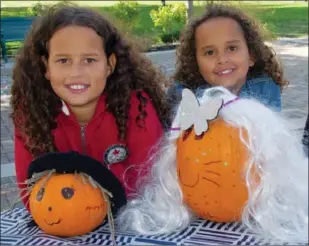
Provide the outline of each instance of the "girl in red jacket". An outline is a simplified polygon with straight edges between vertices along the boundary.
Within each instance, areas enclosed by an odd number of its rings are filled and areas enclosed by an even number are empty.
[[[62,7],[54,6],[45,17],[38,17],[25,41],[17,59],[13,74],[12,99],[12,116],[15,127],[15,162],[17,179],[20,188],[24,188],[23,184],[26,178],[28,166],[33,159],[44,153],[57,151],[61,152],[76,151],[92,157],[98,160],[108,167],[122,183],[128,196],[134,194],[137,177],[141,170],[139,166],[147,170],[144,165],[147,161],[149,151],[162,135],[164,126],[169,124],[168,119],[169,111],[164,89],[166,85],[164,78],[152,65],[150,61],[145,58],[123,39],[115,27],[99,14],[90,9],[70,6]]]

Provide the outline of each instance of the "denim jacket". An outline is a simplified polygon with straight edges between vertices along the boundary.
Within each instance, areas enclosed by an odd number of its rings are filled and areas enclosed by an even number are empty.
[[[281,111],[281,94],[279,85],[275,83],[271,77],[265,76],[260,77],[248,79],[241,89],[239,96],[242,98],[251,98],[255,99],[259,101],[268,107],[275,111]],[[175,86],[168,90],[168,95],[172,102],[176,104],[181,100],[181,93],[184,86],[175,82]],[[201,96],[201,92],[204,88],[202,87],[197,89],[196,94],[197,97]]]
[[[243,98],[254,98],[275,111],[281,111],[281,97],[280,86],[274,82],[272,78],[267,76],[263,76],[263,77],[252,78],[252,79],[247,80],[243,87],[241,88],[239,96]]]

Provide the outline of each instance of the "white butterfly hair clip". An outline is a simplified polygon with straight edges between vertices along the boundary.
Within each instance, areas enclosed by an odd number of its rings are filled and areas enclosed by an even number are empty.
[[[180,113],[179,117],[180,129],[183,131],[189,129],[193,124],[194,128],[194,131],[197,136],[201,135],[204,132],[208,130],[208,121],[213,120],[217,117],[220,110],[223,104],[223,100],[219,98],[213,98],[209,100],[201,105],[199,103],[193,92],[190,90],[185,88],[182,92],[182,99],[179,106]]]

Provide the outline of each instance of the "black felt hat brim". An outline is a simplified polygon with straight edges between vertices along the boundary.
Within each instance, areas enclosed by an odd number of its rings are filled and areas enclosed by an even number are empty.
[[[29,167],[27,177],[31,178],[34,173],[38,173],[49,170],[55,169],[57,174],[61,174],[65,173],[70,174],[83,172],[90,176],[99,184],[114,196],[110,199],[112,207],[113,214],[116,214],[119,208],[126,204],[126,196],[125,191],[122,185],[115,175],[103,164],[96,160],[88,156],[80,154],[76,152],[63,153],[59,152],[55,152],[46,154],[32,161]]]

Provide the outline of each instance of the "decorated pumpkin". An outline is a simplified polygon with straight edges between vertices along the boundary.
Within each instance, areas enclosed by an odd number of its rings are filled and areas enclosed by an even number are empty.
[[[200,217],[217,222],[227,222],[236,221],[241,219],[242,209],[248,198],[248,194],[244,176],[245,164],[248,158],[248,152],[239,137],[239,129],[227,124],[224,120],[217,118],[216,120],[209,122],[209,127],[207,131],[199,137],[191,131],[184,132],[177,142],[177,171],[179,179],[179,183],[183,194],[185,203]]]
[[[73,152],[71,153],[52,153],[41,157],[33,161],[30,166],[28,175],[32,184],[29,201],[29,206],[32,217],[41,230],[48,234],[63,237],[70,237],[85,234],[95,229],[101,225],[110,213],[115,213],[126,201],[125,194],[121,184],[115,176],[101,163],[87,156]]]
[[[44,186],[43,184],[46,176],[42,177],[34,186],[30,196],[30,210],[34,219],[43,231],[51,235],[64,236],[68,237],[70,236],[81,235],[93,230],[103,222],[107,214],[107,202],[104,198],[101,190],[97,187],[95,188],[90,182],[84,183],[80,174],[52,174]],[[70,228],[70,230],[66,230],[66,228]]]
[[[196,216],[215,222],[227,222],[240,221],[252,235],[269,244],[279,245],[294,244],[308,245],[308,157],[304,155],[300,139],[289,127],[289,122],[276,112],[257,101],[247,98],[240,98],[223,87],[213,87],[204,90],[200,97],[196,98],[194,92],[183,88],[182,99],[177,110],[169,132],[160,143],[160,148],[151,160],[155,160],[146,184],[141,190],[139,196],[131,200],[117,217],[118,223],[123,231],[132,230],[139,234],[148,235],[158,235],[183,232],[192,223],[196,226]],[[230,223],[235,228],[241,225]],[[214,222],[210,226],[217,226]]]

